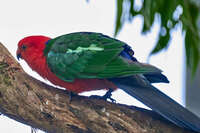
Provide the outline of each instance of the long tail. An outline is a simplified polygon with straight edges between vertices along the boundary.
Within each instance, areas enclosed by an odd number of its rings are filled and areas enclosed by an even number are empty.
[[[200,133],[200,120],[198,117],[188,110],[166,95],[153,86],[146,80],[139,75],[135,75],[135,76],[123,78],[118,78],[108,79],[117,85],[120,88],[130,95],[134,97],[149,107],[153,110],[161,115],[170,121],[179,126],[187,129],[195,131]]]

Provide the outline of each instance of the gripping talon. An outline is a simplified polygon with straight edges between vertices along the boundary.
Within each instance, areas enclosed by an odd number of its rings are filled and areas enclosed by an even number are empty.
[[[88,98],[101,99],[107,101],[108,99],[111,100],[112,103],[116,103],[116,100],[112,98],[111,98],[113,90],[114,89],[109,88],[109,89],[106,93],[106,94],[102,96],[94,95],[93,95]]]
[[[69,103],[73,102],[72,101],[72,98],[75,96],[77,96],[77,94],[72,92],[73,91],[70,91],[69,96]]]

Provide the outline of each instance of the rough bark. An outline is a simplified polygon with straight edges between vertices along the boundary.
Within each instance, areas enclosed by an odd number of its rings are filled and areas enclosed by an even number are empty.
[[[103,101],[103,100],[92,99],[85,97],[81,96],[77,96],[73,97],[72,101],[73,102],[69,103],[69,93],[63,90],[55,88],[35,79],[24,72],[20,65],[16,61],[2,44],[0,44],[0,112],[5,115],[15,120],[20,122],[45,131],[49,133],[118,133],[189,133],[190,131],[185,130],[178,127],[166,120],[154,112],[139,108],[131,106],[122,105]]]

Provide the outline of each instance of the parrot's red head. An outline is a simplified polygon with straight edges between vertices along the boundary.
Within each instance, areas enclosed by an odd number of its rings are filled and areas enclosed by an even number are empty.
[[[35,71],[39,73],[41,76],[45,78],[48,72],[44,70],[48,70],[47,69],[46,57],[44,55],[44,51],[47,41],[51,39],[51,38],[43,36],[28,36],[30,37],[26,37],[19,41],[18,45],[17,54],[16,52],[18,60],[21,58],[25,60],[30,67]]]
[[[21,58],[27,61],[27,63],[30,58],[35,58],[39,56],[41,54],[43,54],[43,51],[45,47],[47,41],[51,39],[49,37],[41,36],[29,36],[27,37],[26,37],[19,41],[18,46],[17,52],[16,55],[17,53],[17,58],[19,59]]]

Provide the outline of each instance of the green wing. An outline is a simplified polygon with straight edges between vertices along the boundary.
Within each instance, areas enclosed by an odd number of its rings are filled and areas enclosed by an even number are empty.
[[[154,67],[149,65],[136,62],[130,61],[120,56],[121,51],[125,48],[123,48],[124,43],[120,41],[109,37],[99,33],[81,32],[73,33],[60,36],[47,42],[46,47],[44,53],[47,58],[47,62],[49,67],[53,73],[63,80],[70,82],[73,82],[77,78],[81,79],[96,78],[108,78],[123,77],[130,76],[134,74],[155,73],[161,72],[160,70]]]

